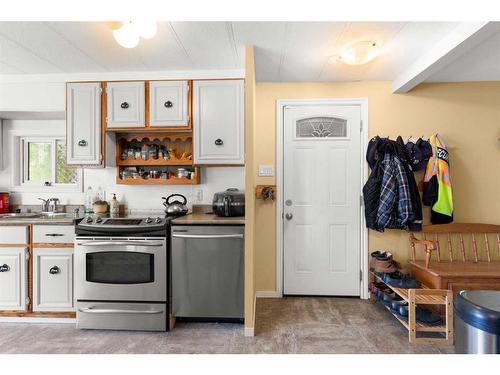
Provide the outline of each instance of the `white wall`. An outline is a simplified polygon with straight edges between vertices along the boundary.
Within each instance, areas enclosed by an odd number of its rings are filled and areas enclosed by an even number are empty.
[[[180,193],[186,196],[190,205],[194,203],[210,203],[215,192],[231,187],[244,189],[244,167],[213,167],[201,169],[201,184],[189,186],[153,186],[149,185],[141,186],[120,185],[116,184],[116,167],[110,167],[98,169],[84,169],[83,176],[85,190],[89,185],[95,190],[100,186],[105,192],[108,200],[112,197],[112,193],[116,193],[118,199],[130,209],[159,209],[163,207],[161,197],[174,193]],[[11,186],[12,169],[15,164],[12,159],[11,151],[12,147],[12,138],[10,134],[12,130],[24,132],[28,135],[35,130],[43,129],[44,133],[48,135],[65,135],[65,120],[3,120],[3,135],[4,169],[0,171],[0,191],[9,191]],[[18,192],[12,193],[12,204],[36,204],[40,203],[37,198],[46,198],[56,196],[61,199],[61,204],[84,204],[84,193],[44,193],[42,186],[39,193],[27,192]],[[107,157],[114,159],[114,145],[109,145]],[[202,201],[197,200],[197,190],[202,190]]]

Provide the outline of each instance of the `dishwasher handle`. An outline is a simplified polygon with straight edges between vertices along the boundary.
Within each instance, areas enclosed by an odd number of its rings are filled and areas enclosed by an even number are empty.
[[[175,231],[172,236],[173,238],[192,239],[210,239],[231,238],[236,238],[243,239],[243,234],[190,234],[175,234]]]

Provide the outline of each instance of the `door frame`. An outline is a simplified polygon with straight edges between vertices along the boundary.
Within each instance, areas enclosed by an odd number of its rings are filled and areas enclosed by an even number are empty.
[[[317,99],[278,99],[276,107],[277,124],[276,143],[276,200],[277,204],[276,217],[276,226],[277,230],[276,241],[276,297],[283,298],[284,282],[284,204],[283,197],[284,175],[284,111],[286,107],[291,106],[322,105],[356,105],[360,107],[361,112],[360,159],[362,164],[360,170],[361,184],[359,193],[360,197],[360,270],[361,274],[360,287],[360,299],[369,299],[368,286],[368,260],[369,256],[368,251],[368,230],[366,226],[362,196],[362,188],[368,178],[368,165],[365,160],[365,151],[368,144],[368,98],[319,98]]]

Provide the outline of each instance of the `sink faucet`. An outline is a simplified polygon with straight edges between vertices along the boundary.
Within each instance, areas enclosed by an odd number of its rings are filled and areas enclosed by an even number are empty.
[[[37,198],[42,201],[41,207],[41,211],[44,212],[57,212],[57,210],[59,199],[57,198],[48,198],[50,199]],[[50,203],[53,202],[52,204]]]

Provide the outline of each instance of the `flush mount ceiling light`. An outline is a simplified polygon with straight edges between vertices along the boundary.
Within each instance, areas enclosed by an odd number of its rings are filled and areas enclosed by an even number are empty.
[[[375,41],[361,41],[353,44],[340,53],[340,55],[334,56],[337,59],[346,64],[351,65],[362,65],[367,63],[373,60],[377,56],[379,52],[379,48]]]
[[[157,26],[156,22],[142,21],[126,21],[128,22],[123,22],[120,28],[113,30],[113,35],[116,41],[122,46],[126,48],[135,48],[139,43],[141,37],[147,39],[153,38],[157,31]]]

